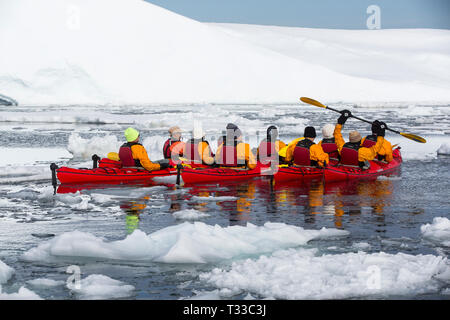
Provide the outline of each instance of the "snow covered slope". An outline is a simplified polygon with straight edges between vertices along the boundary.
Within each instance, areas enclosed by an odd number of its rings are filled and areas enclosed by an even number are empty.
[[[229,102],[253,103],[276,102],[297,102],[300,95],[311,96],[323,101],[450,101],[448,66],[450,54],[448,48],[449,31],[433,30],[428,43],[435,41],[438,45],[429,47],[419,41],[422,30],[345,31],[300,29],[296,27],[290,35],[284,31],[268,38],[273,43],[269,46],[258,33],[254,36],[248,34],[261,29],[225,29],[221,26],[200,23],[140,0],[8,0],[0,2],[0,93],[13,97],[22,104],[84,104]],[[422,44],[428,48],[410,59],[408,47],[421,48]],[[361,67],[369,57],[374,61],[367,69]],[[381,55],[375,48],[383,48]],[[277,29],[270,27],[267,32]],[[301,41],[307,36],[309,41]]]

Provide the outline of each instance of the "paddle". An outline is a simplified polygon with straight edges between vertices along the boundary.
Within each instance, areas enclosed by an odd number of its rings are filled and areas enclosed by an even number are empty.
[[[386,127],[386,130],[399,134],[411,140],[421,143],[426,143],[426,139],[416,135],[408,133],[400,132],[396,130]],[[300,100],[305,103],[313,105],[319,107],[327,109],[340,113],[340,111],[336,109],[326,106],[319,102],[313,99],[305,97],[301,97]],[[372,124],[372,122],[361,118],[356,116],[352,114],[351,117],[367,123]]]

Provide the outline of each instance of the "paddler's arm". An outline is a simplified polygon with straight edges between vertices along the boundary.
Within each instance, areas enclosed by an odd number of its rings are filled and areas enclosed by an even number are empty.
[[[293,159],[294,150],[296,146],[299,141],[304,139],[304,137],[303,137],[292,140],[287,147],[285,161],[287,162],[291,162]]]
[[[342,128],[343,125],[340,124],[336,124],[334,131],[334,136],[335,142],[337,146],[339,153],[340,153],[345,143],[345,140],[344,140],[341,132]]]
[[[391,143],[385,139],[384,140],[384,141],[382,149],[384,152],[385,157],[385,161],[389,163],[389,162],[393,161],[393,152]]]
[[[201,142],[198,146],[199,155],[200,153],[202,156],[202,161],[208,165],[212,165],[214,162],[214,158],[210,155],[212,154],[209,145],[205,142]]]
[[[245,159],[247,167],[250,169],[254,169],[257,165],[257,161],[252,151],[251,150],[250,145],[246,143],[239,143],[237,146],[237,155],[238,159]]]
[[[319,164],[319,165],[323,167],[325,163],[328,164],[329,162],[329,155],[323,151],[322,147],[320,145],[316,144],[315,144],[310,147],[310,159],[313,160],[317,161]]]
[[[161,168],[160,164],[155,163],[151,162],[146,151],[144,147],[140,145],[133,145],[131,149],[132,149],[132,152],[133,158],[139,160],[143,168],[144,168],[149,171],[161,170],[159,169]]]
[[[379,151],[383,145],[384,141],[384,137],[378,135],[377,139],[377,143],[371,147],[370,148],[362,147],[358,150],[358,161],[362,162],[367,161],[373,160],[377,155]]]

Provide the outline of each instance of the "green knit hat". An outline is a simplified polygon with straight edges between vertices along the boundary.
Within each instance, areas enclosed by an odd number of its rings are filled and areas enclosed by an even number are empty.
[[[136,140],[139,136],[139,132],[135,129],[130,127],[125,130],[124,134],[127,141],[127,142],[131,142]]]

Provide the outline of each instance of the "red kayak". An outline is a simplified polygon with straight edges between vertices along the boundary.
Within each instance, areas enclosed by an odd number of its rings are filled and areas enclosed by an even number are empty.
[[[292,165],[294,166],[280,166],[277,171],[274,175],[274,180],[277,182],[296,180],[317,179],[321,179],[323,176],[323,170],[324,169],[310,166],[298,166]]]
[[[366,180],[375,179],[379,176],[384,175],[389,175],[394,174],[398,172],[401,166],[402,160],[401,154],[399,149],[395,149],[393,152],[393,160],[389,163],[373,160],[375,161],[370,161],[370,169],[364,170],[356,166],[349,166],[343,165],[329,166],[324,169],[324,178],[326,182],[332,181],[355,180]]]
[[[176,175],[177,171],[175,168],[160,170],[150,172],[144,169],[138,168],[124,168],[102,167],[90,169],[84,168],[76,168],[62,167],[56,170],[57,177],[62,184],[79,183],[117,182],[144,181],[157,177],[173,175]]]
[[[224,167],[214,168],[182,168],[181,176],[185,184],[205,183],[214,182],[228,181],[232,180],[235,181],[248,179],[258,177],[269,167],[258,162],[257,166],[253,169],[235,168],[228,168]]]

